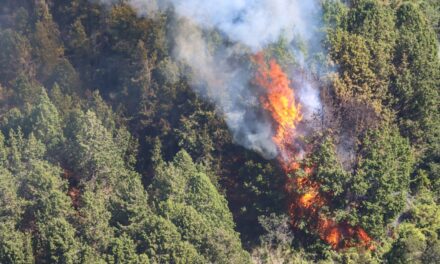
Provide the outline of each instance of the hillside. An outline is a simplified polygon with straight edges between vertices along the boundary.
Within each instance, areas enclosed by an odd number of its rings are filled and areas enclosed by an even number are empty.
[[[186,0],[1,0],[0,10],[0,263],[352,263],[440,263],[440,3],[434,0],[316,0],[208,1]]]

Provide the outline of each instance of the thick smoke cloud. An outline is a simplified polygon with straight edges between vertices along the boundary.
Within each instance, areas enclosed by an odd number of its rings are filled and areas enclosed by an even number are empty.
[[[319,9],[315,1],[293,0],[229,0],[224,1],[190,0],[176,0],[171,1],[174,5],[176,13],[183,17],[190,18],[203,27],[208,28],[216,28],[225,33],[230,39],[244,44],[250,47],[255,51],[264,48],[265,46],[278,40],[281,35],[290,40],[294,37],[295,33],[299,35],[307,41],[313,38],[313,29],[312,27],[315,23],[316,13]]]
[[[274,158],[277,154],[277,149],[272,140],[273,132],[271,121],[262,116],[260,110],[259,96],[251,86],[252,73],[247,72],[246,67],[236,63],[236,58],[244,54],[252,54],[283,38],[289,43],[299,39],[308,47],[314,49],[319,46],[319,37],[316,33],[321,15],[318,1],[310,0],[229,0],[215,1],[207,0],[153,0],[130,0],[129,4],[135,8],[141,16],[153,16],[158,12],[169,9],[175,14],[172,41],[175,45],[173,53],[175,59],[191,67],[191,75],[192,85],[199,95],[214,103],[224,116],[236,142],[250,149],[257,151],[267,158]],[[315,87],[305,80],[297,89],[298,96],[307,116],[320,108],[319,95]],[[212,30],[218,31],[230,41],[227,45],[216,43],[215,49],[204,33]],[[301,50],[292,45],[292,53],[297,54],[298,62],[303,68],[307,68],[305,57]],[[104,2],[111,5],[115,1],[109,0]]]

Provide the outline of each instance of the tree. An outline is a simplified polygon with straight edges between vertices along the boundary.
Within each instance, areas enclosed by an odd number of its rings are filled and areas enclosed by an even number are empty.
[[[126,264],[124,263],[131,264],[149,264],[148,256],[144,255],[138,255],[136,252],[136,246],[133,240],[129,238],[125,233],[123,235],[114,239],[111,243],[109,252],[108,257],[108,263],[115,264]]]
[[[341,1],[334,1],[326,0],[322,2],[323,16],[323,20],[325,24],[328,28],[326,29],[332,31],[337,28],[347,28],[347,17],[348,13],[350,10],[348,6],[346,5]]]
[[[438,52],[438,45],[435,34],[428,24],[426,19],[419,6],[413,3],[405,3],[398,8],[397,13],[397,26],[400,37],[397,42],[395,61],[398,70],[394,80],[392,92],[395,98],[394,107],[398,113],[398,120],[402,134],[410,138],[415,147],[420,153],[421,162],[418,169],[428,172],[431,181],[436,187],[439,181],[438,175],[439,149],[440,148],[439,139],[440,124],[438,103],[439,99],[438,83],[440,79],[440,65],[437,54]]]
[[[40,236],[37,243],[38,247],[37,254],[37,258],[40,263],[63,263],[70,264],[77,263],[77,261],[79,250],[79,245],[77,240],[76,240],[74,228],[63,218],[53,218],[49,220],[41,223],[40,222],[38,227],[40,231]]]
[[[56,107],[62,119],[66,118],[69,112],[70,113],[74,108],[79,106],[75,105],[75,98],[69,95],[63,93],[57,83],[55,83],[50,91],[49,96],[51,100],[51,101]]]
[[[404,224],[399,227],[399,237],[393,245],[391,252],[387,256],[388,261],[392,263],[422,263],[422,257],[427,245],[426,237],[421,233],[419,229],[415,228],[412,224]]]
[[[56,65],[55,65],[51,74],[48,78],[47,82],[45,82],[45,87],[51,87],[55,84],[58,84],[61,90],[66,94],[76,94],[74,93],[81,94],[81,83],[78,74],[75,69],[67,59],[60,59]]]
[[[30,124],[33,135],[50,149],[55,147],[63,141],[61,119],[58,112],[57,108],[53,105],[48,96],[44,88],[41,88],[40,93],[37,98],[34,106],[31,111],[28,119],[23,122]]]
[[[27,205],[25,208],[25,212],[24,225],[32,224],[35,220],[43,223],[52,218],[57,217],[68,217],[71,213],[71,201],[67,194],[67,182],[60,178],[60,169],[52,165],[45,161],[37,160],[32,160],[25,165],[28,171],[21,171],[17,177],[19,177],[20,185],[18,192],[19,196],[28,201]]]
[[[368,83],[372,90],[375,97],[385,103],[388,95],[388,90],[390,83],[390,77],[394,70],[394,66],[392,62],[395,44],[397,36],[395,26],[395,19],[394,12],[389,5],[384,4],[374,0],[357,0],[347,16],[347,20],[348,30],[352,33],[363,36],[370,52],[370,67],[375,75],[375,80]]]
[[[215,187],[204,173],[198,171],[197,167],[193,162],[191,158],[186,151],[180,151],[176,156],[173,161],[168,167],[158,168],[156,176],[153,181],[152,186],[157,194],[156,199],[161,200],[170,200],[178,202],[183,202],[195,208],[200,213],[220,226],[231,228],[234,226],[231,215],[227,206],[226,201],[217,191]]]
[[[17,179],[6,169],[0,165],[0,222],[5,222],[10,220],[14,223],[18,223],[19,220],[22,216],[23,210],[23,206],[22,202],[17,195],[18,183]]]
[[[62,143],[63,139],[63,135],[61,121],[57,108],[53,105],[46,92],[45,89],[40,87],[38,93],[32,92],[32,104],[30,105],[24,104],[21,109],[15,108],[6,113],[6,117],[3,121],[3,128],[17,130],[19,127],[26,136],[32,134],[35,138],[43,143],[47,149],[51,151]]]
[[[358,135],[368,129],[373,128],[379,119],[379,115],[383,112],[382,103],[384,91],[380,91],[371,84],[376,83],[376,78],[371,59],[372,55],[367,42],[366,38],[361,35],[348,32],[348,31],[338,29],[330,36],[330,49],[329,54],[335,64],[338,65],[338,73],[330,75],[332,82],[332,91],[333,97],[330,102],[335,109],[335,115],[339,118],[340,122],[333,121],[335,127],[341,130],[354,141]]]
[[[27,103],[33,103],[35,99],[39,96],[38,95],[41,90],[41,86],[40,86],[28,76],[24,73],[22,73],[17,76],[17,78],[12,81],[12,87],[15,92],[14,91],[13,98],[13,102],[17,105],[24,105]]]
[[[271,248],[276,247],[283,247],[290,246],[294,238],[291,229],[290,229],[288,216],[284,215],[278,215],[272,214],[268,216],[260,216],[259,221],[263,228],[264,228],[265,232],[260,238],[262,244],[271,247]]]
[[[432,30],[428,26],[425,18],[418,7],[414,4],[407,3],[401,6],[397,13],[397,26],[399,30],[400,37],[397,44],[396,51],[396,61],[401,68],[401,72],[409,71],[410,79],[405,73],[402,77],[407,79],[396,78],[395,94],[398,99],[396,106],[400,113],[400,117],[406,120],[414,122],[419,123],[420,129],[425,129],[426,137],[421,137],[417,134],[417,130],[410,130],[404,134],[421,139],[429,138],[431,131],[427,129],[430,124],[434,125],[430,118],[435,118],[438,113],[438,109],[436,102],[439,97],[436,84],[440,77],[440,64],[437,58],[432,54],[437,54],[437,46],[435,36]]]
[[[374,236],[379,236],[384,233],[383,231],[387,223],[397,217],[404,208],[409,193],[410,175],[414,161],[414,155],[407,139],[402,138],[395,127],[383,127],[379,130],[374,130],[368,133],[365,138],[360,150],[361,156],[353,181],[352,190],[356,198],[361,200],[359,209],[353,212],[353,216],[359,215],[360,224]]]
[[[196,248],[187,242],[182,241],[181,236],[176,228],[169,220],[155,215],[152,215],[141,223],[133,226],[133,236],[138,245],[137,248],[138,252],[146,253],[153,262],[174,263],[204,263],[206,260],[198,254]]]
[[[147,95],[150,88],[151,78],[151,71],[148,59],[148,53],[144,43],[142,40],[139,40],[136,46],[134,51],[129,55],[133,58],[130,59],[131,62],[127,70],[127,76],[122,76],[122,86],[123,90],[121,95],[125,97],[126,106],[128,113],[136,113],[141,109],[143,101],[146,100]]]
[[[39,0],[35,2],[35,8],[34,10],[37,20],[35,24],[32,41],[34,46],[33,51],[38,69],[38,76],[44,83],[51,74],[59,59],[63,56],[64,52],[60,37],[60,33],[57,26],[54,22],[47,3],[43,0]]]
[[[342,165],[342,162],[339,158],[336,151],[336,146],[330,136],[324,138],[322,143],[318,145],[318,147],[312,156],[309,167],[312,166],[317,165],[315,177],[320,184],[320,189],[324,192],[328,193],[331,192],[334,197],[334,203],[346,204],[346,192],[351,176],[350,174],[345,171]]]
[[[422,258],[423,263],[425,264],[434,263],[438,263],[440,260],[440,240],[437,239],[437,240],[429,242],[428,245],[428,247],[424,254]]]
[[[28,39],[20,34],[10,29],[0,30],[0,47],[2,47],[0,51],[0,64],[4,66],[0,69],[0,79],[2,84],[5,85],[9,84],[9,82],[17,78],[21,73],[26,74],[30,71],[31,48]]]
[[[114,142],[112,134],[104,127],[102,123],[97,117],[95,113],[89,110],[85,113],[78,111],[72,113],[69,124],[66,131],[67,143],[66,150],[69,150],[66,154],[71,168],[74,168],[77,175],[80,176],[80,180],[95,182],[99,184],[114,184],[116,175],[120,173],[120,169],[124,168],[123,160],[120,155],[120,151]]]
[[[34,263],[34,259],[32,250],[31,237],[29,233],[24,233],[16,230],[14,222],[6,221],[0,221],[0,263],[6,263],[29,264]]]
[[[75,62],[84,58],[81,57],[87,56],[87,55],[90,51],[90,40],[87,35],[86,30],[80,18],[77,18],[71,26],[69,31],[67,35],[67,41],[66,45],[69,49],[74,51],[74,57],[73,59]]]
[[[85,189],[80,197],[78,213],[78,229],[84,241],[98,252],[105,252],[110,243],[110,241],[114,235],[114,230],[110,225],[111,214],[107,207],[107,200],[102,190],[96,190],[95,192]]]
[[[168,164],[160,163],[156,170],[156,175],[151,185],[152,189],[153,198],[162,215],[171,221],[177,228],[182,240],[190,242],[205,258],[215,263],[226,263],[231,262],[242,263],[246,263],[250,261],[249,256],[242,248],[238,235],[234,230],[234,225],[231,213],[230,213],[225,200],[218,192],[205,173],[201,172],[186,151],[182,150],[175,157],[173,161]]]
[[[152,212],[148,203],[148,195],[141,182],[139,174],[131,172],[128,177],[118,182],[114,188],[114,194],[110,198],[110,209],[112,213],[112,217],[111,221],[113,226],[127,226],[134,223],[140,223],[152,213]]]
[[[429,241],[433,242],[439,239],[440,223],[440,207],[437,202],[435,194],[426,188],[422,188],[415,194],[414,201],[412,207],[408,210],[407,215],[405,221],[413,224],[422,231]]]

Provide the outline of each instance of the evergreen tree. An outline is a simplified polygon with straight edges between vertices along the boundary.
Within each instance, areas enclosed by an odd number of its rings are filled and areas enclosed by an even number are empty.
[[[16,230],[14,223],[2,220],[0,223],[0,263],[6,263],[29,264],[34,263],[34,256],[32,250],[31,237],[29,233],[24,233]]]
[[[14,31],[10,29],[0,30],[0,46],[2,47],[0,50],[0,61],[1,65],[3,65],[0,71],[0,79],[2,84],[6,85],[11,81],[15,79],[21,74],[26,74],[30,71],[31,67],[30,63],[31,55],[31,51],[30,44],[27,38]]]

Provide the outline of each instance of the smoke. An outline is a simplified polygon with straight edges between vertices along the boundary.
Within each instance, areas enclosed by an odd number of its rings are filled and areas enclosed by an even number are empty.
[[[272,136],[271,123],[267,120],[258,116],[258,112],[252,109],[258,109],[259,103],[257,95],[249,89],[250,75],[241,67],[231,67],[229,60],[241,54],[240,46],[222,47],[219,51],[214,52],[209,47],[208,43],[203,36],[203,33],[199,27],[191,21],[181,17],[176,23],[174,35],[175,48],[174,49],[174,56],[187,65],[191,66],[191,84],[201,96],[214,102],[224,116],[227,124],[233,135],[234,140],[238,143],[259,152],[267,158],[272,158],[276,156],[277,152],[276,145],[271,141]]]
[[[318,8],[316,1],[290,0],[229,0],[223,1],[189,0],[176,0],[171,2],[175,8],[176,13],[183,17],[189,18],[194,21],[203,28],[215,28],[226,34],[232,40],[241,43],[249,47],[254,51],[258,51],[267,45],[277,41],[281,35],[289,40],[293,39],[295,32],[307,40],[313,39],[312,28],[316,20],[313,19]]]
[[[128,2],[140,15],[145,16],[151,16],[157,13],[160,9],[158,3],[154,0],[129,0]],[[117,1],[112,1],[115,2]]]
[[[220,1],[204,0],[152,0],[129,0],[128,2],[141,16],[153,16],[157,13],[170,9],[176,15],[173,19],[172,41],[174,45],[173,55],[175,59],[189,66],[192,85],[198,94],[215,104],[224,117],[236,143],[253,150],[257,151],[267,158],[274,158],[277,154],[277,148],[272,139],[274,133],[271,121],[262,114],[259,98],[260,94],[252,87],[251,80],[254,75],[248,71],[250,65],[236,59],[257,52],[276,42],[282,38],[290,44],[290,52],[296,55],[297,62],[303,69],[308,69],[307,54],[295,44],[300,42],[310,50],[319,50],[320,37],[317,30],[320,26],[321,14],[320,5],[317,0],[224,0]],[[310,82],[304,81],[297,88],[299,100],[305,110],[306,118],[320,108],[319,92]],[[208,36],[213,32],[218,32],[223,40],[215,42]],[[100,0],[107,4],[114,4],[115,0]]]
[[[318,114],[321,110],[321,104],[319,96],[319,91],[309,82],[303,82],[305,83],[299,85],[298,91],[299,101],[299,103],[300,101],[303,108],[303,114],[305,119],[308,120],[312,119],[314,114]]]

